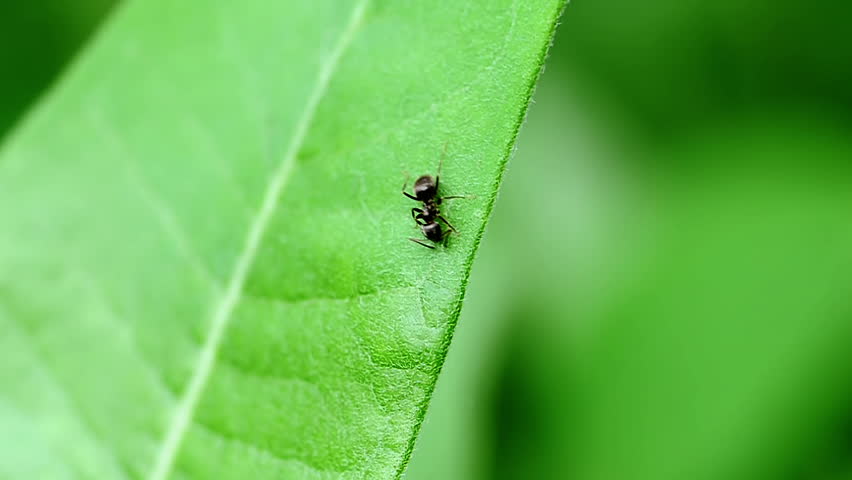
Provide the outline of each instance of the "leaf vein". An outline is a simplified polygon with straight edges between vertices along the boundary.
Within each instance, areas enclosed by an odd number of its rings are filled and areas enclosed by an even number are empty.
[[[442,106],[458,104],[457,98],[467,92],[480,85],[484,80],[488,79],[491,72],[502,60],[511,42],[514,38],[518,15],[519,5],[518,0],[514,0],[512,4],[512,14],[510,25],[501,45],[496,51],[489,64],[481,68],[469,82],[450,91],[441,99],[437,100],[418,112],[391,123],[388,128],[382,130],[365,138],[360,138],[361,142],[356,145],[346,146],[334,151],[332,155],[351,155],[362,151],[388,139],[394,133],[409,130],[404,128],[424,117],[438,112]]]
[[[122,320],[123,316],[119,312],[113,301],[102,286],[95,282],[95,277],[81,269],[77,269],[78,276],[88,292],[102,307],[115,325],[124,331],[126,344],[131,355],[135,356],[145,369],[147,373],[169,400],[174,401],[177,397],[177,393],[172,390],[163,377],[162,372],[154,367],[154,363],[147,358],[139,344],[137,332],[132,326]]]
[[[210,332],[199,356],[197,366],[188,386],[178,405],[160,449],[152,472],[149,480],[165,480],[171,471],[183,438],[211,373],[229,320],[242,295],[244,284],[259,248],[260,243],[273,214],[278,200],[291,175],[297,154],[301,149],[320,102],[325,95],[333,75],[343,54],[353,41],[356,33],[363,20],[368,0],[361,0],[355,6],[335,48],[320,67],[316,84],[308,99],[286,153],[267,187],[260,210],[252,223],[243,249],[238,259],[226,291],[213,315]]]
[[[163,230],[174,244],[178,251],[204,279],[217,289],[221,288],[221,284],[205,263],[197,250],[193,245],[181,224],[174,209],[162,196],[159,192],[150,186],[141,172],[137,169],[132,161],[124,140],[105,120],[98,112],[90,111],[90,118],[93,124],[114,146],[119,152],[118,156],[124,166],[124,173],[127,180],[146,206],[152,213]]]
[[[305,460],[295,457],[284,456],[273,451],[256,443],[244,440],[234,435],[224,432],[209,424],[200,422],[196,422],[197,426],[206,431],[211,435],[219,438],[224,442],[233,444],[240,447],[248,450],[260,456],[264,456],[278,463],[282,464],[295,463],[320,474],[329,474],[336,478],[341,474],[347,473],[347,470],[333,470],[323,469],[316,466]]]
[[[81,426],[87,431],[93,442],[103,453],[105,457],[112,460],[117,470],[124,478],[129,479],[135,478],[128,466],[122,460],[115,451],[109,448],[109,443],[94,426],[89,416],[73,396],[59,380],[59,376],[54,372],[54,368],[45,359],[44,352],[39,347],[32,333],[24,328],[18,327],[17,329],[23,339],[29,346],[33,353],[34,362],[47,380],[53,384],[60,397],[79,418]]]

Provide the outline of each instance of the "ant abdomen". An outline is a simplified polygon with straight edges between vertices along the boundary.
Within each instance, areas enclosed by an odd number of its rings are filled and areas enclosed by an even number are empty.
[[[421,226],[421,230],[426,238],[434,242],[441,242],[444,237],[442,229],[440,224],[436,222],[432,222]]]

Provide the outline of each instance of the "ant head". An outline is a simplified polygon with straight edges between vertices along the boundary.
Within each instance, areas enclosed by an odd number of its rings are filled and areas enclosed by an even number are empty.
[[[419,177],[414,184],[414,194],[419,200],[423,201],[431,199],[435,197],[437,193],[437,186],[433,177],[428,175],[424,175]]]

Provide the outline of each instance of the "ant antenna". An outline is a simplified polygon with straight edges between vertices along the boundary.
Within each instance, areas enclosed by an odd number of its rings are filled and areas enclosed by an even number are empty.
[[[439,165],[436,177],[440,177],[441,172],[448,144],[448,139],[444,144],[442,148],[441,157],[440,155]]]

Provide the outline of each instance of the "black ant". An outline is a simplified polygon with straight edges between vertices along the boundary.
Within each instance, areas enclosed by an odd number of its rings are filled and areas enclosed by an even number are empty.
[[[411,208],[412,216],[426,238],[436,243],[441,243],[453,232],[458,232],[440,213],[440,206],[444,200],[456,198],[465,198],[461,195],[441,197],[438,196],[439,181],[446,145],[445,145],[438,168],[438,173],[434,178],[429,175],[420,176],[413,185],[414,195],[406,193],[407,179],[403,186],[402,192],[406,197],[422,203],[422,208]],[[409,240],[431,249],[435,247],[415,238],[409,238]],[[445,233],[441,225],[437,220],[441,220],[451,231]]]

